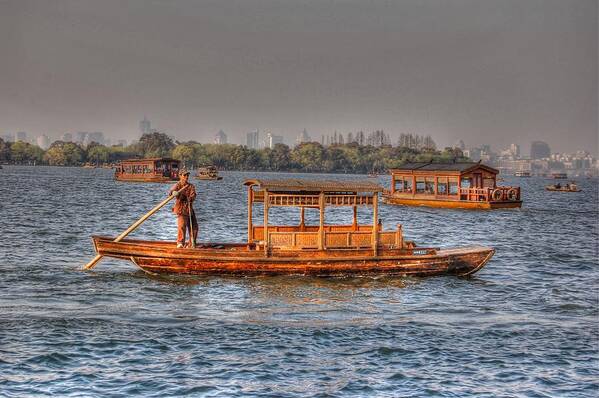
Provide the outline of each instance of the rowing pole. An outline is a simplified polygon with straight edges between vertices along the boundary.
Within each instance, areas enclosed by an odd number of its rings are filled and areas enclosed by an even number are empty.
[[[164,200],[147,213],[134,223],[128,228],[114,239],[113,242],[119,242],[134,230],[152,215],[163,207],[170,201],[178,195],[178,191],[174,191],[172,195],[169,196]],[[92,260],[83,267],[84,270],[88,270],[91,269],[101,260],[103,256],[98,253]]]

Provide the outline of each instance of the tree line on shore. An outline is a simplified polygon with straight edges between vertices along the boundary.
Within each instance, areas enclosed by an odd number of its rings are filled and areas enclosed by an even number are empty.
[[[56,141],[45,151],[35,145],[20,141],[12,143],[0,140],[0,162],[16,164],[40,164],[60,166],[78,166],[88,163],[99,165],[116,163],[124,159],[156,157],[170,157],[181,160],[189,169],[205,165],[213,165],[222,170],[285,171],[323,172],[346,173],[364,173],[381,171],[398,166],[408,161],[423,161],[446,162],[465,160],[461,151],[454,148],[437,149],[433,141],[428,138],[428,147],[423,147],[418,138],[418,147],[405,145],[399,146],[384,145],[380,146],[362,145],[355,142],[325,146],[317,142],[306,142],[292,148],[283,144],[277,144],[272,148],[252,149],[242,145],[226,144],[202,144],[194,141],[176,142],[164,133],[155,132],[150,134],[144,134],[137,143],[127,146],[106,146],[91,142],[87,147],[71,142]]]

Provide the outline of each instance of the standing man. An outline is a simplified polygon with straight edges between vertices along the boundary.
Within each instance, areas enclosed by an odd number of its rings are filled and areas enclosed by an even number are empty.
[[[169,195],[176,195],[176,202],[173,208],[173,212],[177,215],[177,226],[178,230],[177,239],[177,248],[185,247],[186,231],[189,230],[189,242],[188,247],[195,247],[198,233],[198,222],[192,205],[196,197],[196,191],[194,185],[188,183],[190,172],[182,168],[179,174],[179,181],[169,189]]]

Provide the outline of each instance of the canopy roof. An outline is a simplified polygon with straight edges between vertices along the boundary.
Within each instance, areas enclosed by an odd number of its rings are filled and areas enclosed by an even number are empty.
[[[299,179],[248,179],[244,181],[244,185],[249,186],[255,185],[264,190],[271,192],[287,192],[292,191],[315,192],[382,192],[384,188],[380,185],[371,181],[357,180],[342,181],[338,180],[321,180]]]
[[[179,160],[171,158],[135,158],[137,159],[132,159],[122,160],[121,163],[134,163],[153,162],[159,161],[168,162],[179,162]]]
[[[390,171],[432,171],[430,172],[439,171],[453,171],[463,173],[479,168],[483,168],[489,171],[497,174],[499,171],[489,166],[482,164],[479,162],[466,162],[444,163],[418,162],[411,163],[407,163],[393,169]]]

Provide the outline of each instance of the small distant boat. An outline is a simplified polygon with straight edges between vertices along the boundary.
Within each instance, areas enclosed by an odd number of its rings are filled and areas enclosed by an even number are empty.
[[[202,180],[222,180],[223,177],[218,175],[218,171],[216,167],[214,166],[207,166],[203,167],[200,167],[197,172],[196,177],[197,179]]]
[[[531,177],[531,172],[529,171],[516,171],[515,174],[516,177]]]
[[[567,179],[568,177],[567,173],[553,173],[551,174],[552,178],[557,179]]]
[[[554,184],[545,186],[545,189],[549,191],[566,192],[580,192],[581,190],[577,187],[576,183],[572,182],[573,183],[566,184],[562,186],[561,184]]]
[[[138,182],[154,182],[163,183],[173,181],[177,181],[179,178],[178,173],[180,168],[180,164],[179,160],[168,158],[149,158],[147,159],[136,159],[124,160],[116,165],[114,177],[117,181]]]

